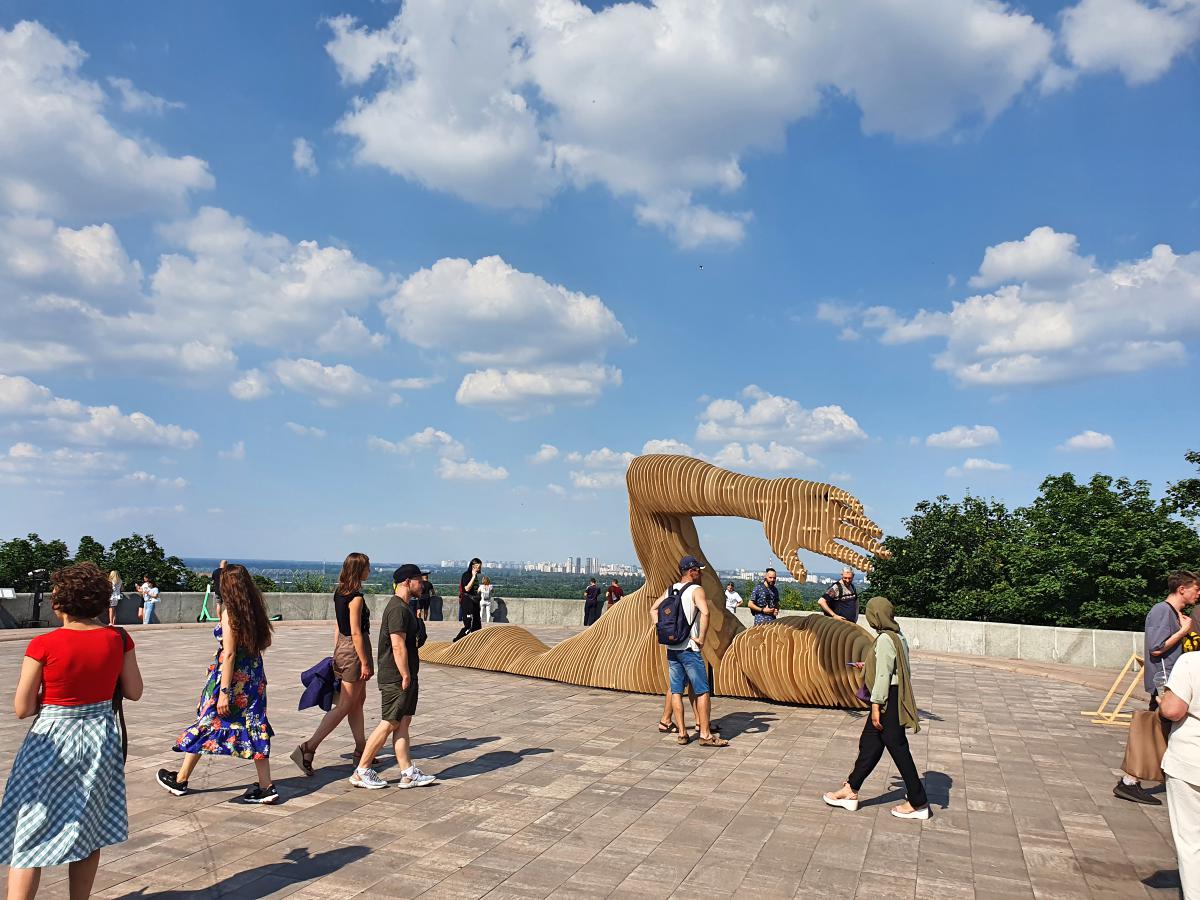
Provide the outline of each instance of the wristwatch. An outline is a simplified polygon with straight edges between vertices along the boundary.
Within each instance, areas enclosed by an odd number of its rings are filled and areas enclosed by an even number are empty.
[[[219,693],[229,695],[231,692],[230,688],[226,687],[222,687],[219,689]]]

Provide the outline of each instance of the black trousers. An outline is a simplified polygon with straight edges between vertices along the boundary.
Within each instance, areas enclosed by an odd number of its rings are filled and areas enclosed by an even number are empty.
[[[899,721],[898,686],[889,687],[888,703],[881,713],[882,731],[876,731],[868,715],[859,744],[859,754],[852,772],[847,780],[851,788],[857,792],[881,759],[886,748],[904,782],[908,801],[916,809],[928,804],[927,796],[913,760],[904,728]]]
[[[598,620],[600,616],[601,610],[599,603],[587,604],[585,601],[584,618],[583,622],[584,626],[589,626]]]
[[[464,597],[460,602],[463,627],[453,640],[458,639],[481,628],[480,609],[480,602],[477,598]]]

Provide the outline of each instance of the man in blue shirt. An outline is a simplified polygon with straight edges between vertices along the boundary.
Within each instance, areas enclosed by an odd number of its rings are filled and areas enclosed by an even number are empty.
[[[775,568],[769,568],[765,571],[763,581],[756,585],[753,590],[749,604],[750,610],[753,614],[753,624],[757,626],[775,621],[779,613],[780,603],[778,590],[776,586],[777,574]]]

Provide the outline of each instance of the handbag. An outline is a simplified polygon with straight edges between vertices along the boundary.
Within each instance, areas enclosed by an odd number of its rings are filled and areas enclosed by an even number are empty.
[[[118,719],[121,742],[121,746],[123,761],[127,761],[128,755],[128,734],[123,711],[123,694],[120,675],[118,675],[112,700],[112,707]],[[113,626],[114,630],[120,635],[123,661],[127,637],[126,631],[118,626]]]
[[[1163,782],[1165,778],[1161,765],[1167,746],[1168,723],[1161,719],[1157,712],[1143,711],[1134,711],[1130,722],[1129,737],[1121,769],[1131,777],[1150,782]]]

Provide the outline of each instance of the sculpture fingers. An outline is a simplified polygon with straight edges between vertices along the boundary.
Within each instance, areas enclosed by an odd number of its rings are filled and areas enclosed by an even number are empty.
[[[831,539],[820,552],[827,556],[861,571],[869,572],[872,568],[872,560],[844,545],[837,543]]]
[[[844,522],[838,524],[834,537],[835,539],[851,543],[872,554],[877,554],[881,552],[886,552],[878,538],[881,534],[881,530],[869,530],[861,526],[848,524]]]

